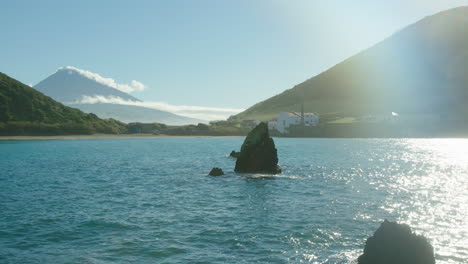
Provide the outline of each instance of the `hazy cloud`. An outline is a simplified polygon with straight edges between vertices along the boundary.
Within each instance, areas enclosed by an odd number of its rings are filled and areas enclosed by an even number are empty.
[[[121,84],[117,83],[114,79],[110,78],[106,78],[96,73],[91,72],[86,70],[79,69],[71,66],[67,66],[57,69],[59,70],[68,71],[69,74],[73,74],[74,72],[80,74],[85,77],[95,81],[101,84],[126,92],[141,91],[145,89],[146,88],[144,84],[135,80],[132,80],[130,84]]]
[[[138,106],[145,107],[170,112],[176,114],[199,119],[206,120],[223,120],[227,118],[232,115],[242,112],[245,109],[227,108],[221,108],[198,106],[177,105],[173,105],[163,102],[143,102],[129,101],[119,97],[93,96],[83,96],[82,99],[71,103],[72,104],[87,104],[106,103]]]

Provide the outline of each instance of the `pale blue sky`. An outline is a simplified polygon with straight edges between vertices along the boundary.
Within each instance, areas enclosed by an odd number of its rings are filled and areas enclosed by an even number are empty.
[[[398,30],[427,16],[449,8],[468,4],[468,0],[363,0],[359,1],[337,0],[316,1],[282,0],[226,0],[106,1],[102,0],[58,1],[15,0],[1,2],[0,7],[0,45],[2,53],[0,61],[0,71],[5,73],[27,84],[35,84],[55,72],[57,68],[68,65],[94,72],[122,83],[129,83],[136,80],[146,85],[146,90],[131,93],[144,101],[156,101],[179,105],[194,105],[227,108],[245,108],[290,88],[338,63],[344,59],[382,40]]]

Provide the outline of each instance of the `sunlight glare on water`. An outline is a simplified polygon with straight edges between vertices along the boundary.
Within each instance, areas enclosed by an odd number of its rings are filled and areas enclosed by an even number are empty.
[[[395,188],[389,188],[393,195],[388,197],[385,207],[389,210],[398,210],[401,216],[399,220],[410,225],[415,230],[432,239],[432,244],[439,259],[447,261],[446,263],[466,263],[468,254],[468,139],[411,139],[400,141],[401,145],[410,151],[403,152],[403,159],[409,161],[421,161],[412,164],[410,175],[400,174],[393,175],[396,181]],[[408,196],[408,202],[401,202],[396,197]]]

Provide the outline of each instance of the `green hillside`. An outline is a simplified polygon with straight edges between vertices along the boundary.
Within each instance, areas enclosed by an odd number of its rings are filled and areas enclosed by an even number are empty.
[[[59,103],[28,86],[0,72],[0,135],[41,135],[64,134],[82,134],[105,133],[119,133],[127,131],[124,123],[113,120],[104,120],[99,118],[93,114],[86,114],[77,109],[65,106]]]
[[[468,7],[462,7],[443,12],[426,18],[406,28],[380,43],[352,57],[324,72],[282,93],[255,105],[243,112],[230,118],[231,121],[250,119],[268,120],[274,118],[280,111],[300,111],[302,102],[306,112],[317,112],[325,118],[350,117],[371,114],[378,114],[396,112],[403,116],[433,115],[455,119],[464,119],[468,113],[468,40]]]

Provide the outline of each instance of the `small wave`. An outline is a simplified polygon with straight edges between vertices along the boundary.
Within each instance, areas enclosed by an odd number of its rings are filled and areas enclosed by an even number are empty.
[[[115,229],[119,230],[126,229],[140,229],[140,227],[133,225],[123,223],[113,222],[104,221],[96,220],[89,220],[91,221],[87,221],[82,224],[83,227],[89,227],[93,228],[96,227],[100,227],[110,229]]]
[[[256,179],[260,180],[265,179],[274,179],[279,177],[277,175],[261,174],[250,174],[248,175],[241,176],[244,178],[249,179]]]

